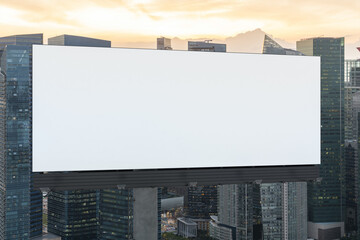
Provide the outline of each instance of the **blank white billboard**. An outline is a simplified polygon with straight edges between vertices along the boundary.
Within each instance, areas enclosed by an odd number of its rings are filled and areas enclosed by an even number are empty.
[[[34,45],[33,50],[33,172],[62,171],[147,169],[230,167],[259,166],[304,165],[320,164],[320,57],[178,51],[168,51],[136,49],[49,46]]]

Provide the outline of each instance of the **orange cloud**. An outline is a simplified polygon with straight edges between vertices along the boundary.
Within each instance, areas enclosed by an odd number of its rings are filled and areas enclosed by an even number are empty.
[[[242,32],[258,28],[289,41],[294,41],[301,38],[324,35],[329,36],[347,36],[352,42],[360,39],[359,23],[360,15],[360,1],[346,0],[294,0],[290,1],[280,0],[271,1],[265,0],[208,0],[204,1],[184,0],[179,1],[155,0],[58,0],[43,1],[23,0],[0,0],[0,14],[5,11],[5,15],[0,17],[1,35],[34,32],[43,32],[48,36],[66,33],[100,37],[104,36],[116,42],[128,42],[132,41],[147,42],[159,35],[163,35],[172,37],[177,36],[185,38],[210,37],[224,38]]]

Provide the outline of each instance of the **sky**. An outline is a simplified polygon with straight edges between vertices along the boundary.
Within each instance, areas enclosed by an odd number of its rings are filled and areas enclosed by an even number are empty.
[[[35,0],[0,0],[0,36],[24,33],[44,33],[45,38],[63,34],[81,35],[111,40],[114,46],[121,46],[151,43],[155,44],[156,37],[164,36],[172,38],[191,39],[205,38],[210,39],[223,39],[236,36],[237,34],[259,29],[281,40],[291,43],[304,38],[324,36],[329,37],[344,37],[347,44],[355,44],[360,43],[360,0],[231,0]]]

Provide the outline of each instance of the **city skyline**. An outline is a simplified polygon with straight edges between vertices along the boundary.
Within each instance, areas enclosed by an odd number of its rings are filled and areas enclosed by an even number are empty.
[[[253,1],[245,0],[240,1],[232,0],[221,1],[211,0],[200,2],[185,1],[169,3],[163,0],[137,0],[133,1],[125,0],[108,0],[104,1],[94,0],[69,1],[33,2],[28,0],[22,1],[6,1],[0,0],[0,27],[4,36],[22,33],[45,32],[44,39],[63,34],[79,34],[90,37],[112,40],[114,47],[143,47],[156,48],[155,38],[162,36],[189,40],[208,38],[222,41],[230,37],[235,37],[239,34],[260,29],[294,46],[296,41],[305,38],[324,36],[329,37],[345,37],[345,44],[354,45],[360,45],[360,33],[355,19],[360,19],[360,4],[355,1],[311,1],[293,2],[278,1],[270,3],[262,0]],[[356,50],[348,58],[356,58]]]
[[[309,55],[314,55],[316,56],[321,55],[323,63],[327,65],[321,69],[326,73],[330,72],[330,74],[322,74],[322,80],[323,80],[325,84],[329,84],[331,88],[333,85],[336,86],[336,83],[339,84],[339,82],[335,80],[336,81],[331,81],[334,79],[340,79],[338,78],[334,78],[335,74],[329,70],[327,69],[335,69],[335,71],[334,72],[342,74],[344,71],[341,67],[339,72],[335,67],[338,66],[337,61],[340,61],[340,66],[343,66],[343,38],[337,39],[315,38],[317,39],[308,39],[306,43],[309,41],[313,43],[312,45],[305,44],[300,44],[298,43],[299,50],[302,49],[301,53],[302,52]],[[346,215],[341,215],[340,224],[339,226],[338,221],[334,223],[334,219],[337,220],[333,216],[338,215],[335,211],[335,214],[324,214],[320,211],[320,207],[319,207],[318,211],[314,213],[314,211],[310,211],[311,216],[309,220],[314,222],[319,225],[316,225],[317,230],[322,233],[326,231],[327,236],[334,235],[334,233],[338,234],[340,237],[340,235],[344,235],[344,233],[342,229],[344,228],[343,217]],[[32,45],[32,41],[28,42],[29,40],[25,42],[24,43],[23,39],[24,36],[20,38],[8,37],[3,39],[5,45],[6,42],[6,46],[3,55],[2,61],[2,65],[7,66],[4,64],[10,62],[9,66],[13,66],[14,59],[13,58],[12,59],[10,54],[12,50],[17,50],[21,50],[20,45],[26,43],[25,44],[27,45],[31,43]],[[297,195],[296,195],[298,191],[290,191],[291,189],[288,184],[284,184],[283,187],[284,187],[283,194],[288,195],[291,200],[287,201],[281,202],[281,204],[284,204],[285,208],[293,210],[295,209],[294,207],[290,207],[291,203],[295,203],[295,198],[297,198]],[[281,218],[281,216],[285,218],[284,224],[290,224],[292,220],[294,222],[293,226],[299,226],[299,224],[296,224],[295,220],[291,218],[294,215],[284,215],[280,212],[282,211],[273,212],[269,212],[263,211],[264,216],[272,216],[270,217],[277,216],[277,213]],[[41,215],[36,213],[32,215],[32,213],[30,210],[30,219],[31,227],[30,231],[30,235],[36,232],[34,231],[41,228],[37,227],[42,225],[40,224],[33,224],[33,221],[31,220],[33,216],[37,216],[37,219],[40,220]],[[315,183],[315,185],[319,185],[323,183],[328,183],[329,181],[328,177],[331,176],[331,180],[330,183],[332,183],[339,180],[332,175],[334,171],[330,170],[328,175],[326,173],[324,177],[322,174],[322,182],[318,183]],[[14,81],[14,79],[18,82],[22,83],[20,82],[24,80],[21,78],[16,78],[10,76],[18,76],[16,75],[11,75],[11,68],[8,69],[4,68],[6,70],[5,73],[7,73],[7,78],[8,84],[13,83],[9,81]],[[332,222],[332,226],[330,229],[325,229],[324,231],[324,226],[321,225],[317,223],[319,220],[319,215],[323,220],[325,216],[331,224]],[[330,196],[336,196],[331,198],[333,200],[341,199],[345,198],[345,195],[340,194],[340,198],[339,196],[333,194],[337,194],[335,183],[334,185],[331,189],[330,188],[328,189],[333,191],[325,191],[332,195]],[[21,121],[20,116],[22,116],[21,113],[17,113],[17,117],[14,119],[15,118],[10,118],[7,123],[7,126],[16,126],[14,125],[9,125],[10,122],[17,121]],[[27,225],[27,221],[25,221],[23,225],[20,221],[19,224],[18,229],[20,229],[19,235],[22,234],[26,237],[28,233],[26,231],[22,231],[22,225],[26,226]],[[39,206],[40,201],[33,201],[31,200],[36,200],[31,194],[30,199],[30,205],[31,207],[35,206]],[[153,189],[153,194],[154,198],[160,199],[161,193],[158,189]],[[17,229],[7,228],[9,229],[6,229],[8,237],[9,236],[15,236],[14,230],[16,230]],[[329,167],[329,161],[330,157],[327,157],[323,163],[322,167],[325,169]],[[157,233],[157,236],[159,239],[160,235],[160,228],[156,228],[155,224],[152,228],[152,232]],[[270,203],[274,199],[273,196],[268,194],[271,197],[268,199],[262,196],[261,202],[266,203],[269,199]],[[105,201],[107,202],[108,200],[112,199],[112,197],[117,195],[117,193],[110,193],[112,194],[106,193],[107,196]],[[54,39],[55,40],[63,39],[63,41],[66,41],[66,38],[71,38],[75,36],[70,36],[66,35],[68,36],[59,36]],[[302,212],[306,213],[306,206],[305,208],[303,204],[307,203],[301,200],[302,201],[302,207],[300,203],[299,208]],[[335,155],[337,154],[335,144],[333,148],[332,146],[331,148],[333,152],[330,152],[330,150],[326,149],[327,152],[328,150],[331,154],[329,155]],[[17,154],[17,152],[13,150],[15,149],[10,150],[10,151],[15,153],[8,159],[15,160],[16,160]],[[156,204],[157,208],[152,208],[153,209],[160,209],[160,202],[158,201],[152,201],[154,207]],[[11,98],[7,99],[7,104],[10,104],[9,106],[13,106],[12,105],[10,105],[15,103],[11,101],[15,98]],[[153,211],[155,217],[156,214],[157,218],[153,217],[154,220],[155,218],[159,221],[159,212],[155,211]],[[8,186],[6,190],[8,195],[12,194],[11,190],[10,185]],[[37,35],[41,35],[41,41],[42,43],[43,38],[41,34],[34,34],[34,36],[26,36],[27,38],[32,39],[31,37],[35,37]],[[20,73],[21,73],[23,69],[20,68],[19,64],[16,65],[16,70]],[[328,195],[323,195],[326,197],[321,196],[317,199],[322,201],[324,198],[329,199]],[[271,220],[269,227],[270,228],[274,228],[278,224],[274,224]],[[329,108],[331,102],[327,101],[325,103],[324,101],[324,106]],[[126,204],[124,209],[126,213],[125,216],[131,216],[131,214],[127,215],[126,209],[130,209],[128,205],[127,206]],[[118,217],[110,216],[109,221],[111,223],[113,223],[112,218],[114,217],[114,219],[118,219]],[[264,217],[263,222],[263,228],[266,229],[266,220]],[[290,237],[290,230],[288,234],[286,229],[292,229],[289,227],[285,227],[285,235],[289,234]],[[20,46],[16,46],[14,47],[16,48],[12,49],[10,43],[14,42],[14,44]],[[129,196],[125,194],[125,195],[121,197],[126,197],[123,200],[127,201]],[[21,66],[26,68],[27,70],[29,65],[23,64]],[[50,201],[49,200],[49,205],[51,206],[55,206],[55,204]],[[264,236],[268,234],[272,234],[272,233],[268,231],[268,232],[264,231]],[[6,207],[10,206],[11,203],[8,199]],[[335,201],[331,201],[331,204],[335,205],[338,203]],[[11,169],[9,168],[13,166],[8,164],[7,166],[6,164],[7,169]],[[208,48],[204,48],[205,51],[209,50],[210,52],[211,48],[206,47]],[[333,58],[333,56],[338,56],[336,55],[340,54],[340,58],[336,57],[337,58]],[[135,202],[139,203],[139,197],[133,197],[138,200]],[[326,206],[321,205],[321,208],[325,210]],[[315,205],[313,200],[309,206]],[[138,216],[137,218],[135,216],[134,219],[143,219],[142,218]],[[8,217],[7,221],[9,220],[13,221],[14,219]],[[11,61],[4,61],[4,59],[8,59],[7,58],[11,59]],[[94,225],[95,224],[94,219],[93,217],[91,220]],[[139,231],[134,230],[134,235],[135,234],[140,232]],[[105,224],[100,222],[100,226],[105,226]],[[193,46],[193,43],[189,42],[189,46]],[[303,215],[303,222],[305,221],[304,219],[306,219],[305,215]],[[303,199],[307,196],[306,195],[302,195],[302,199]],[[49,209],[49,213],[53,212],[50,207]],[[205,43],[208,45],[213,45],[213,43]],[[324,126],[328,130],[329,126],[325,125]],[[8,140],[7,139],[7,143],[9,144],[12,142]],[[28,205],[25,207],[25,211],[27,211]],[[136,215],[136,212],[134,207],[134,216]],[[311,48],[310,50],[309,46],[314,46],[313,49]],[[84,37],[82,37],[78,36],[78,38],[84,39]],[[337,50],[339,46],[341,51],[337,51]],[[343,78],[341,82],[340,80],[340,86],[343,82]],[[330,100],[334,101],[339,98],[333,98],[335,99]],[[211,206],[211,204],[207,204],[204,206]],[[94,209],[94,205],[92,205],[92,212]],[[51,222],[51,218],[49,216],[49,223]],[[306,235],[306,228],[304,228],[304,232]],[[201,42],[197,44],[204,44],[204,42]],[[309,234],[313,233],[313,231],[309,231]],[[271,40],[270,38],[268,39],[265,38],[264,40]],[[277,42],[276,44],[271,45],[276,47]],[[276,199],[281,199],[281,197],[277,197]],[[342,202],[339,207],[342,208]],[[271,188],[270,187],[270,192],[273,192]],[[331,60],[335,59],[336,61],[334,62]],[[329,147],[329,145],[325,145],[323,146]],[[81,195],[77,194],[76,197],[80,196]],[[134,221],[134,229],[135,229],[135,225],[136,225]],[[306,226],[306,224],[302,224],[302,226]],[[312,53],[307,53],[311,50]],[[102,214],[105,211],[101,210]],[[65,212],[63,211],[59,211],[60,213]],[[36,231],[37,235],[40,232]],[[328,50],[330,49],[334,49],[332,51]],[[110,205],[105,206],[109,208]],[[65,219],[62,217],[60,217],[60,219]],[[144,211],[137,211],[140,212],[146,212]],[[288,51],[288,48],[284,50]],[[322,48],[322,51],[318,50]],[[15,54],[16,52],[17,51],[12,52]],[[292,54],[295,51],[291,51]],[[307,191],[301,191],[304,193]],[[280,208],[278,210],[282,209],[278,206],[276,206]],[[113,209],[109,210],[113,212]],[[317,215],[316,218],[313,215]],[[50,224],[48,229],[50,230]],[[246,232],[246,236],[247,234],[249,232]],[[33,76],[31,75],[26,75],[29,76]],[[15,97],[18,95],[14,95]],[[332,111],[330,112],[334,112],[336,111]],[[313,189],[311,189],[312,193]],[[19,193],[21,192],[17,192],[17,194]],[[291,197],[290,193],[292,193]],[[37,223],[41,221],[35,222]],[[86,225],[84,222],[84,226]],[[130,225],[127,225],[124,227],[128,226]],[[144,239],[142,238],[140,237],[140,239]],[[49,42],[51,43],[50,39]],[[28,181],[27,179],[24,180]],[[103,232],[106,233],[107,231]],[[262,30],[257,31],[258,32]],[[29,59],[31,59],[30,56]],[[335,126],[337,126],[336,123]],[[264,194],[266,194],[265,191]],[[259,198],[259,196],[256,197]],[[148,198],[145,199],[148,200]],[[221,220],[220,217],[219,220]],[[214,44],[217,45],[219,44]],[[341,75],[340,78],[341,80]],[[30,78],[32,81],[31,77]],[[331,168],[334,169],[336,168]],[[276,185],[271,185],[274,186]],[[280,189],[279,192],[280,194]],[[122,234],[124,233],[119,233]],[[321,239],[323,238],[318,238]]]

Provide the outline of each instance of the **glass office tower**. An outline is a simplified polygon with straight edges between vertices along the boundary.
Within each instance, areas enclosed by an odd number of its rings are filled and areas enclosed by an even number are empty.
[[[187,216],[192,218],[199,219],[209,219],[211,215],[216,215],[217,211],[217,186],[188,186],[187,204],[188,202],[187,211]]]
[[[78,190],[74,191],[50,191],[48,199],[48,231],[57,235],[61,236],[63,240],[80,239],[97,239],[99,204],[99,191],[91,190]]]
[[[228,185],[222,185],[218,186],[218,216],[212,216],[212,220],[210,223],[210,236],[216,239],[229,239],[244,240],[251,239],[258,240],[262,239],[261,214],[260,207],[259,188],[259,184],[232,184]]]
[[[276,239],[281,240],[292,239],[307,240],[307,190],[305,182],[287,182],[285,183],[260,183],[229,185],[218,186],[218,216],[211,221],[210,230],[211,236],[217,239],[264,239],[271,240]],[[290,55],[304,55],[301,53],[291,49],[286,49],[282,47],[270,37],[265,35],[263,46],[263,54]]]
[[[96,239],[98,235],[98,231],[100,216],[99,218],[100,210],[100,190],[78,190],[74,191],[50,191],[48,198],[48,231],[61,236],[64,240],[77,239],[83,236],[87,239]],[[111,42],[106,40],[96,39],[84,37],[68,35],[62,35],[47,39],[49,44],[50,45],[75,46],[100,47],[111,47]]]
[[[28,238],[42,234],[42,196],[40,191],[33,191],[31,182],[32,173],[31,134],[31,110],[32,68],[32,44],[43,44],[43,34],[30,34],[26,35],[17,35],[0,38],[1,71],[3,80],[5,77],[6,93],[4,100],[6,103],[6,113],[2,116],[2,120],[5,121],[5,133],[1,131],[1,134],[5,135],[3,143],[6,151],[4,166],[0,168],[6,180],[2,182],[1,193],[1,198],[5,200],[2,204],[1,208],[5,210],[1,215],[0,230],[1,239],[30,239]]]
[[[5,135],[6,123],[6,91],[5,76],[2,72],[0,67],[0,239],[5,239],[5,216],[6,184],[5,179],[6,171],[6,167],[5,163],[6,159],[5,140],[6,134]]]
[[[356,113],[352,112],[355,110],[354,107],[356,108],[356,104],[353,98],[356,93],[360,91],[360,59],[355,60],[345,60],[345,90],[344,88],[345,93],[345,97],[344,108],[345,114],[344,118],[345,124],[345,130],[344,134],[346,140],[356,140],[358,132],[357,128]]]
[[[133,203],[134,205],[133,191],[130,189],[106,189],[100,191],[100,200],[99,205],[100,209],[99,216],[99,228],[98,239],[102,239],[123,240],[133,239]]]
[[[187,201],[186,211],[186,215],[198,223],[206,221],[206,230],[207,232],[210,220],[210,216],[217,214],[218,207],[217,206],[218,199],[217,195],[218,193],[217,186],[212,185],[210,186],[192,186],[188,187]],[[208,40],[204,41],[188,41],[188,51],[218,52],[226,52],[226,44],[212,43]]]
[[[360,111],[360,59],[355,60],[345,60],[345,71],[344,75],[345,79],[345,99],[344,108],[345,114],[344,118],[345,124],[345,148],[344,152],[345,166],[346,202],[345,229],[346,233],[351,236],[355,236],[358,232],[359,213],[358,209],[359,201],[358,203],[359,195],[359,168],[358,164],[359,160],[358,148],[359,128],[359,122],[358,115]]]
[[[136,234],[141,234],[143,229],[148,228],[148,226],[135,226],[137,222],[133,220],[136,216],[135,209],[139,209],[140,217],[136,218],[141,221],[141,212],[148,210],[146,204],[142,206],[139,195],[136,201],[134,200],[136,196],[133,189],[125,188],[121,189],[84,190],[70,191],[54,191],[50,192],[48,202],[48,231],[61,236],[64,240],[77,239],[118,239],[116,240],[134,239]],[[49,45],[75,46],[98,47],[111,47],[111,42],[104,40],[77,36],[65,35],[61,35],[49,39]],[[157,207],[153,210],[156,214],[150,221],[155,226],[152,232],[156,234],[156,239],[161,239],[160,212],[160,191],[157,187],[153,198],[147,196],[147,201],[152,201]]]
[[[287,182],[283,183],[272,183],[260,184],[261,199],[262,219],[264,235],[264,239],[307,239],[307,187],[305,182]],[[300,56],[305,54],[295,50],[284,48],[275,41],[269,36],[265,34],[263,46],[263,54],[288,55],[296,55]]]
[[[86,236],[86,239],[134,239],[136,234],[148,233],[145,229],[150,227],[143,225],[137,225],[135,219],[142,220],[142,210],[148,210],[146,204],[141,204],[140,196],[136,196],[134,189],[123,188],[125,189],[80,190],[74,191],[54,191],[50,192],[48,202],[48,231],[61,236],[65,239],[79,239],[80,236]],[[75,46],[92,47],[111,47],[111,42],[105,40],[69,35],[63,35],[49,38],[49,45]],[[150,221],[155,226],[152,230],[157,239],[161,239],[160,216],[160,196],[161,192],[156,187],[153,199],[147,196],[146,200],[153,203],[157,206],[153,210],[156,214]],[[138,213],[134,209],[139,209]],[[136,214],[141,215],[136,218]]]
[[[306,182],[286,182],[284,183],[265,183],[260,185],[261,205],[261,210],[263,229],[263,239],[269,240],[276,239],[283,240],[292,239],[307,240],[307,197]]]
[[[319,181],[312,183],[308,183],[308,191],[309,237],[317,239],[333,239],[340,238],[344,233],[344,213],[345,199],[343,147],[344,143],[344,38],[329,38],[322,37],[301,40],[296,43],[297,50],[309,56],[321,56],[321,154],[320,177]]]

